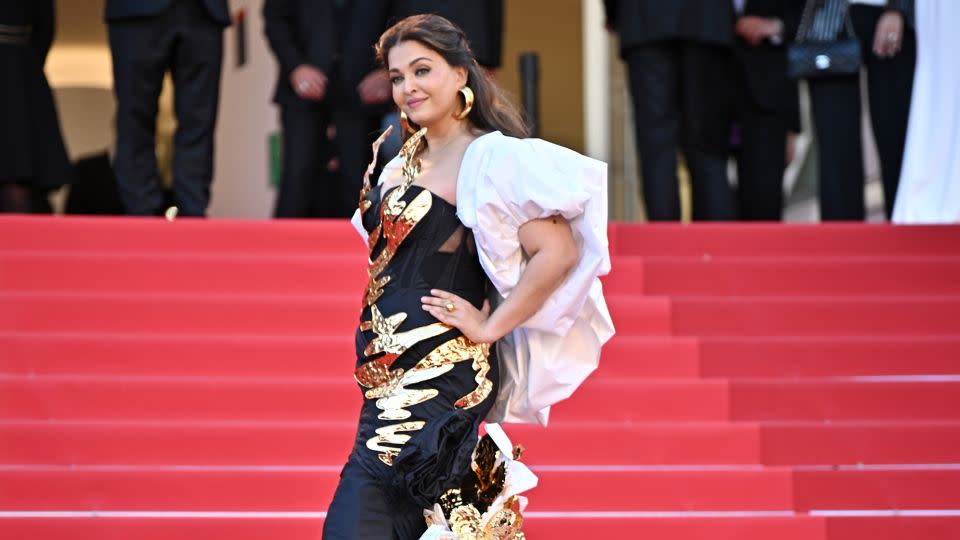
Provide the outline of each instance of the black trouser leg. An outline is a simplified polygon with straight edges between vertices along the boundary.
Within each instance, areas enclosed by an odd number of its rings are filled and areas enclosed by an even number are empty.
[[[679,54],[675,45],[664,43],[632,48],[626,55],[634,113],[637,149],[640,160],[642,189],[648,220],[680,220],[680,204],[677,174],[677,153],[680,121],[679,98]]]
[[[773,111],[764,111],[749,103],[741,103],[739,119],[741,142],[737,157],[738,183],[737,193],[740,219],[749,220],[780,221],[782,217],[783,199],[783,176],[786,158],[786,140],[787,130],[783,115]]]
[[[117,103],[116,118],[116,152],[114,164],[118,190],[128,215],[159,215],[163,209],[163,192],[157,168],[155,135],[158,103],[174,40],[174,33],[168,14],[155,17],[109,23],[109,38],[113,62],[114,88]]]
[[[32,213],[32,201],[31,190],[28,184],[9,181],[0,181],[0,213]]]
[[[223,48],[222,27],[212,20],[198,3],[181,4],[175,5],[179,15],[178,26],[178,35],[171,69],[175,92],[175,110],[177,118],[177,127],[174,142],[173,177],[174,202],[179,208],[181,215],[194,216],[204,216],[208,205],[213,171],[214,139],[219,99]]]
[[[334,108],[332,115],[337,134],[336,146],[340,164],[337,190],[330,194],[337,196],[336,214],[330,217],[351,217],[357,207],[363,174],[372,157],[371,143],[375,140],[379,123],[379,116],[364,108],[345,105]]]
[[[735,75],[730,51],[724,48],[693,42],[683,42],[680,57],[680,70],[681,116],[680,133],[681,145],[691,178],[693,220],[736,220],[736,203],[727,173],[727,165],[730,131],[730,121],[733,105],[728,92],[730,79]]]
[[[323,183],[329,175],[325,170],[330,154],[331,142],[326,139],[326,132],[329,121],[329,110],[325,104],[291,98],[281,106],[281,118],[283,134],[283,176],[280,186],[274,214],[279,218],[304,218],[314,216],[317,199],[329,198],[330,186]]]
[[[848,76],[811,79],[809,83],[816,136],[818,141],[820,206],[822,220],[863,220],[865,216],[864,197],[864,175],[862,159],[859,76]]]
[[[686,147],[683,151],[687,166],[690,172],[692,199],[692,219],[697,221],[735,220],[736,216],[734,196],[729,184],[726,167],[727,161],[726,156],[696,148]]]
[[[914,71],[916,60],[916,36],[912,29],[905,26],[900,51],[891,58],[880,58],[874,54],[872,48],[877,20],[883,12],[882,8],[872,6],[852,5],[850,12],[855,31],[860,40],[867,74],[870,115],[881,167],[885,206],[887,218],[891,218],[901,171],[912,92]]]

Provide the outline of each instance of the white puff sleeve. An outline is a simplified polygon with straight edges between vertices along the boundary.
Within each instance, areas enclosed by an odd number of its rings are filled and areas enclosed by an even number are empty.
[[[495,132],[476,139],[465,152],[458,179],[457,190],[458,217],[474,234],[481,264],[501,297],[506,299],[519,281],[525,262],[518,235],[519,226],[531,220],[560,214],[569,221],[581,257],[576,267],[537,313],[498,343],[501,369],[501,385],[497,401],[487,420],[493,422],[547,423],[550,406],[568,397],[598,365],[601,346],[613,336],[614,329],[603,295],[599,277],[610,272],[610,263],[606,233],[607,217],[606,164],[540,139],[517,139]]]

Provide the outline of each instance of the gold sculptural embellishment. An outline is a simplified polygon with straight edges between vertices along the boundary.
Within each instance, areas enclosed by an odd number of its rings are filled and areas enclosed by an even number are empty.
[[[425,356],[412,368],[406,371],[401,368],[390,370],[389,366],[395,358],[386,363],[379,362],[383,357],[365,363],[356,372],[357,380],[370,389],[365,392],[366,399],[376,399],[376,406],[382,411],[377,417],[382,420],[405,420],[412,415],[406,408],[432,399],[438,395],[438,391],[430,388],[416,389],[407,386],[434,379],[452,370],[456,363],[473,360],[472,368],[477,371],[476,380],[479,387],[454,403],[457,408],[470,408],[480,403],[490,395],[493,382],[485,377],[489,370],[489,344],[475,344],[462,335],[441,344]],[[379,459],[390,466],[405,440],[394,447],[385,446],[380,436],[368,440],[367,446],[381,452]],[[430,325],[404,333],[411,337],[434,325]],[[367,350],[375,350],[383,345],[377,345]],[[399,425],[409,425],[415,422],[407,422]]]
[[[432,204],[432,199],[429,192],[423,191],[412,200],[408,205],[403,201],[404,208],[395,219],[390,219],[384,215],[386,211],[386,204],[381,209],[382,218],[380,227],[386,243],[376,258],[370,262],[368,270],[368,283],[364,295],[364,307],[371,305],[382,295],[384,286],[389,282],[390,276],[380,276],[391,261],[400,245],[424,216],[429,212]],[[399,188],[391,192],[387,199],[389,203]]]
[[[408,139],[401,150],[403,182],[389,192],[380,205],[380,222],[368,238],[368,246],[370,253],[368,272],[368,283],[363,295],[363,308],[372,304],[383,294],[383,287],[390,281],[390,276],[380,276],[391,261],[400,245],[429,211],[432,205],[432,195],[425,190],[408,203],[402,199],[408,190],[419,171],[419,162],[416,158],[416,153],[427,129],[422,129]],[[373,259],[373,251],[382,234],[386,242],[377,257]]]
[[[488,434],[480,439],[474,452],[471,468],[472,475],[468,473],[461,483],[460,487],[448,490],[440,498],[435,512],[427,512],[427,526],[431,525],[437,514],[441,513],[445,517],[450,530],[462,540],[522,540],[526,537],[522,531],[523,519],[520,502],[516,496],[510,496],[500,504],[495,505],[501,496],[506,485],[506,468],[499,449]],[[493,512],[485,522],[483,516],[490,512]]]
[[[364,356],[370,357],[380,353],[386,353],[381,356],[362,365],[355,371],[355,379],[366,388],[373,388],[389,382],[389,368],[398,357],[415,344],[425,339],[431,338],[450,330],[450,326],[439,322],[397,334],[396,330],[408,316],[402,312],[386,317],[382,315],[376,305],[371,305],[371,322],[360,325],[362,330],[372,330],[378,335],[365,347]]]
[[[372,204],[367,198],[372,189],[370,178],[376,165],[379,149],[382,144],[392,131],[392,127],[388,127],[378,138],[372,145],[372,152],[373,156],[371,161],[368,165],[363,176],[362,185],[359,197],[359,207],[361,214],[365,213],[371,206]]]
[[[400,433],[415,431],[422,429],[426,423],[422,421],[414,421],[382,427],[376,430],[377,436],[367,441],[366,445],[368,449],[380,452],[379,458],[387,465],[392,465],[393,459],[400,452],[393,446],[383,446],[387,444],[401,446],[409,440],[412,436]]]
[[[473,360],[474,369],[478,370],[476,378],[478,388],[456,402],[455,407],[465,409],[470,408],[482,402],[491,392],[493,382],[485,377],[489,370],[489,346],[474,344],[464,337],[460,336],[440,345],[423,358],[412,368],[405,372],[401,369],[392,370],[382,384],[366,391],[365,396],[369,399],[377,399],[377,406],[382,412],[377,418],[388,420],[397,420],[409,418],[410,414],[405,408],[431,399],[437,395],[437,391],[432,389],[412,389],[407,386],[436,378],[452,370],[456,363]]]

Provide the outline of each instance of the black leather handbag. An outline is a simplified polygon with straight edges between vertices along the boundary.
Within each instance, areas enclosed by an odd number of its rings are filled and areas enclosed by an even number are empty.
[[[814,41],[806,39],[813,19],[813,11],[820,0],[807,0],[795,42],[788,47],[787,56],[788,75],[795,79],[858,74],[862,60],[860,44],[853,31],[848,10],[844,13],[843,29],[836,39],[828,41]]]

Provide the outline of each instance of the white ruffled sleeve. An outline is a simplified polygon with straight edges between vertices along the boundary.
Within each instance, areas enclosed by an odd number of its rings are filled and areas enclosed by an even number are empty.
[[[610,272],[610,263],[606,233],[607,217],[606,164],[540,139],[517,139],[495,132],[480,137],[470,145],[463,159],[457,185],[458,217],[474,232],[481,264],[501,297],[506,299],[519,281],[525,262],[518,235],[519,226],[531,220],[560,214],[568,220],[581,255],[577,266],[537,313],[497,344],[501,367],[501,386],[496,404],[488,417],[491,422],[547,423],[549,406],[568,397],[598,365],[601,346],[613,335],[614,329],[603,295],[599,277]]]

